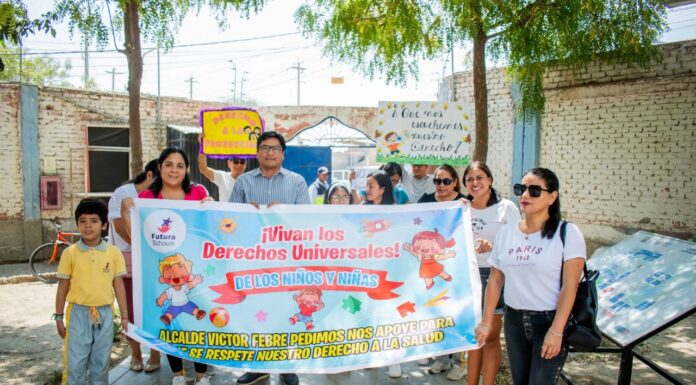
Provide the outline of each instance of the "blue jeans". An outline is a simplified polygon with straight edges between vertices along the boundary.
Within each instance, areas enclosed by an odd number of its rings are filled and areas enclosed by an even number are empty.
[[[556,311],[541,311],[517,310],[506,306],[504,318],[504,331],[513,382],[514,385],[525,385],[556,384],[566,360],[568,352],[568,346],[564,343],[559,354],[551,359],[545,359],[540,355],[545,335],[551,325]]]

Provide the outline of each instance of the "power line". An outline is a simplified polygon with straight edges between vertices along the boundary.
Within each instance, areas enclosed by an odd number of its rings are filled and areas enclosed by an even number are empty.
[[[170,48],[181,48],[203,46],[208,46],[224,44],[243,42],[267,39],[296,35],[300,32],[289,32],[291,33],[286,33],[262,36],[240,39],[213,42],[197,43],[176,45]],[[84,53],[83,49],[78,51],[57,51],[47,52],[25,53],[22,56],[31,55],[38,55],[42,54],[47,55]],[[120,52],[115,49],[106,49],[104,50],[91,50],[88,52]],[[142,47],[143,51],[151,49],[154,50],[158,47]]]

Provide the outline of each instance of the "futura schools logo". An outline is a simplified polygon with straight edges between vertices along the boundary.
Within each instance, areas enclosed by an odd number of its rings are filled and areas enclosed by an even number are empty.
[[[144,235],[146,244],[156,251],[161,253],[170,252],[178,248],[183,242],[186,236],[187,227],[183,219],[175,212],[168,210],[157,210],[147,216],[143,224]]]

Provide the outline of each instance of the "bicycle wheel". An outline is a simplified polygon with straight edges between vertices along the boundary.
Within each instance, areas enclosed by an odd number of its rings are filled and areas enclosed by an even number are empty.
[[[54,283],[57,281],[56,274],[60,258],[67,245],[61,243],[58,245],[57,256],[52,264],[50,261],[53,251],[54,243],[46,243],[36,248],[31,255],[29,259],[29,263],[32,274],[41,281],[47,283]]]

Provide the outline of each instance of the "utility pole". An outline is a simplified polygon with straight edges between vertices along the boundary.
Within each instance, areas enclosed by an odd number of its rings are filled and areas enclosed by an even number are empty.
[[[108,73],[112,75],[112,92],[116,91],[115,90],[115,75],[118,74],[124,74],[120,72],[116,72],[116,71],[115,67],[112,67],[112,71],[106,71],[106,73]]]
[[[300,65],[302,64],[302,63],[298,61],[295,66],[289,68],[292,69],[296,69],[297,71],[297,104],[299,107],[300,103],[300,74],[306,69]]]
[[[232,63],[234,73],[233,90],[232,88],[233,94],[233,101],[236,105],[237,100],[236,97],[237,73],[237,69],[236,65],[233,60],[228,60],[228,62]]]
[[[83,87],[86,89],[88,88],[89,76],[89,41],[87,36],[85,33],[84,38],[84,83]]]
[[[248,73],[247,71],[244,71],[243,74],[241,81],[240,90],[240,103],[243,103],[245,95],[244,94],[243,89],[244,91],[244,86],[245,78]]]
[[[194,79],[192,76],[188,79],[184,81],[189,83],[189,95],[190,93],[189,99],[192,100],[192,93],[193,87],[192,89],[193,83],[198,83],[198,81],[194,81]]]

